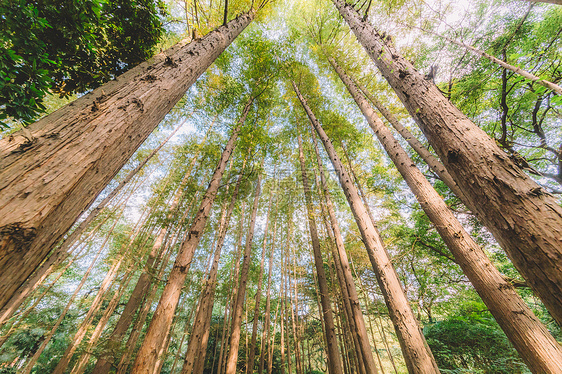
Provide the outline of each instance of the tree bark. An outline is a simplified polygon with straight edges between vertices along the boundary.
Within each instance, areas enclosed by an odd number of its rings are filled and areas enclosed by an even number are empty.
[[[223,207],[223,212],[221,215],[219,226],[219,236],[217,241],[213,263],[207,281],[205,289],[201,296],[200,303],[201,307],[197,312],[190,337],[185,357],[184,364],[181,371],[182,374],[191,374],[196,361],[205,359],[204,355],[201,357],[198,353],[203,349],[204,354],[206,352],[203,342],[203,333],[209,332],[205,329],[210,323],[217,281],[218,266],[222,249],[226,236],[232,213],[234,209],[243,175],[245,160],[244,162],[228,207]]]
[[[200,207],[192,223],[187,236],[180,248],[159,302],[133,366],[133,372],[138,373],[152,374],[159,352],[164,344],[170,328],[174,314],[178,304],[182,288],[196,248],[199,243],[220,184],[221,179],[229,158],[234,149],[239,130],[243,124],[253,101],[251,97],[244,108],[243,113],[234,130],[222,154],[217,167],[212,177],[208,188],[201,202]]]
[[[268,282],[266,294],[266,304],[264,325],[261,340],[261,347],[259,363],[259,369],[258,373],[263,374],[265,367],[265,362],[268,351],[269,353],[269,348],[265,345],[270,341],[271,309],[271,289],[273,266],[273,257],[276,242],[277,224],[277,216],[276,214],[275,219],[272,241],[270,248],[270,253],[268,265]],[[276,199],[276,213],[277,211],[278,201]]]
[[[364,87],[358,84],[356,80],[350,77],[358,87],[384,117],[407,142],[424,161],[428,166],[451,190],[466,206],[465,200],[469,205],[469,201],[464,195],[457,184],[443,165],[408,129],[404,127],[392,113],[375,97]]]
[[[309,231],[313,249],[313,254],[316,271],[322,309],[323,319],[325,323],[325,328],[327,351],[329,359],[329,370],[330,374],[343,374],[343,368],[340,354],[338,347],[329,292],[320,245],[316,223],[314,218],[315,214],[312,203],[311,192],[306,171],[301,134],[298,135],[299,155],[303,187],[307,211],[307,216]],[[376,369],[373,373],[377,373]]]
[[[263,282],[263,273],[265,261],[267,245],[267,238],[269,231],[270,219],[273,200],[271,194],[269,198],[270,199],[264,232],[264,238],[262,247],[262,251],[260,263],[260,271],[258,277],[258,285],[255,297],[255,305],[254,310],[252,332],[251,343],[249,348],[248,361],[246,368],[246,374],[253,374],[254,371],[255,351],[257,343],[257,331],[260,312],[260,306]]]
[[[21,132],[0,140],[0,227],[0,309],[9,300],[17,289],[40,264],[54,245],[95,198],[193,83],[255,17],[252,11],[235,19],[191,43],[182,42],[152,59],[133,68],[119,77],[31,125],[25,130],[32,135],[23,136]]]
[[[230,335],[229,349],[226,361],[226,374],[235,374],[239,348],[241,331],[241,324],[249,272],[251,257],[251,249],[254,233],[257,211],[261,189],[261,173],[257,181],[248,232],[246,239],[243,261],[240,276],[239,286],[237,291],[235,307],[233,308],[232,325]]]
[[[338,175],[341,184],[358,226],[383,295],[396,331],[410,373],[439,373],[438,369],[432,354],[427,345],[412,311],[386,249],[376,228],[370,218],[360,198],[356,188],[352,183],[348,174],[336,153],[331,142],[299,91],[294,81],[293,86],[297,95],[311,122],[323,143],[326,150]]]
[[[513,287],[494,266],[484,252],[466,231],[417,167],[373,110],[352,81],[331,57],[330,62],[361,110],[367,121],[402,176],[405,180],[436,229],[490,311],[502,328],[529,368],[535,373],[546,373],[555,372],[562,367],[562,348],[519,296]]]
[[[356,335],[359,343],[357,348],[361,351],[366,371],[369,373],[376,367],[373,357],[369,339],[359,301],[359,299],[349,264],[342,236],[336,216],[334,207],[329,192],[325,175],[323,169],[323,163],[321,159],[315,134],[311,133],[317,161],[317,165],[320,176],[320,184],[322,189],[325,205],[330,221],[330,229],[327,230],[330,237],[335,244],[334,259],[343,298],[347,296],[350,307],[350,319],[353,319],[354,335]]]
[[[342,0],[333,0],[340,13],[346,20],[358,39],[418,124],[448,171],[464,193],[481,222],[487,227],[558,323],[562,325],[562,209],[553,197],[545,192],[506,154],[502,151],[488,135],[472,122],[442,95],[434,84],[428,81],[388,43],[380,35],[369,23],[362,21],[358,13]]]

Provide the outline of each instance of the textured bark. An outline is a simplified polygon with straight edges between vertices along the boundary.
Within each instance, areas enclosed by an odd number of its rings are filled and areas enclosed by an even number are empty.
[[[312,133],[313,142],[324,200],[326,208],[330,221],[330,227],[327,231],[335,246],[334,260],[338,277],[342,291],[344,300],[347,296],[350,309],[350,319],[353,319],[353,332],[359,343],[357,348],[361,351],[363,362],[364,360],[365,369],[369,374],[376,367],[373,358],[368,335],[365,325],[363,314],[360,306],[359,299],[349,264],[340,228],[335,214],[335,210],[330,196],[325,175],[323,169],[323,162],[321,160],[316,138],[314,133]]]
[[[317,133],[322,141],[335,169],[359,229],[380,288],[382,292],[397,334],[410,373],[440,373],[418,325],[388,254],[376,227],[371,220],[360,198],[356,188],[352,183],[348,174],[336,153],[331,142],[307,104],[305,99],[300,93],[297,86],[293,83],[296,93]]]
[[[313,249],[313,254],[316,271],[323,318],[325,325],[325,330],[327,350],[329,361],[329,372],[332,374],[343,374],[343,368],[335,331],[334,321],[326,275],[323,261],[315,218],[315,214],[312,202],[311,192],[307,176],[301,137],[299,133],[298,139],[299,149],[299,158],[304,192],[307,211],[307,217],[311,241]],[[374,372],[376,374],[376,367]]]
[[[427,180],[373,110],[352,81],[333,59],[329,60],[361,110],[367,121],[402,176],[416,197],[422,208],[436,229],[490,311],[502,328],[529,368],[535,373],[554,373],[562,368],[562,348],[502,275],[494,266],[483,251],[462,226]]]
[[[272,238],[272,242],[270,248],[270,253],[268,265],[268,281],[266,295],[266,304],[264,325],[261,340],[261,346],[259,364],[259,369],[258,373],[263,374],[265,367],[265,360],[269,351],[265,344],[270,341],[271,309],[271,289],[273,266],[273,256],[276,242],[277,224],[277,219],[274,224],[274,228]],[[276,200],[276,213],[277,209],[278,200]]]
[[[205,194],[201,202],[199,210],[194,218],[186,238],[180,248],[159,302],[133,366],[133,372],[140,373],[152,374],[160,351],[164,345],[170,329],[174,314],[176,310],[184,283],[196,248],[199,243],[220,184],[221,179],[231,154],[234,149],[238,134],[250,109],[253,99],[251,98],[244,107],[243,113],[236,126],[224,150]]]
[[[128,301],[108,340],[107,345],[108,349],[104,350],[97,361],[92,373],[95,374],[104,374],[109,372],[113,363],[113,357],[112,352],[121,345],[125,334],[132,322],[135,314],[148,290],[153,280],[153,276],[156,271],[155,266],[156,259],[161,256],[164,249],[162,245],[168,232],[168,226],[163,226],[154,242],[144,267],[143,271],[139,277]],[[191,177],[193,169],[200,153],[199,148],[192,158],[191,162],[175,194],[169,209],[167,219],[171,220],[176,212],[182,197],[184,190],[184,186]],[[211,129],[209,129],[202,144],[204,143]],[[183,224],[183,217],[179,225]]]
[[[6,303],[17,289],[40,264],[54,245],[95,198],[193,83],[254,18],[254,12],[240,16],[203,37],[190,43],[182,42],[144,63],[138,65],[119,77],[29,126],[27,130],[31,135],[23,136],[21,132],[0,141],[0,228],[0,308]]]
[[[426,148],[421,143],[408,129],[404,127],[392,113],[375,97],[364,87],[360,86],[354,79],[354,81],[359,88],[383,116],[408,143],[424,161],[428,166],[451,190],[461,201],[470,203],[451,176],[440,161]]]
[[[477,213],[479,219],[490,231],[508,255],[518,270],[541,299],[546,307],[558,323],[562,325],[562,209],[553,197],[540,188],[508,155],[504,153],[488,135],[472,122],[442,95],[434,84],[426,79],[388,43],[381,36],[369,23],[363,21],[356,11],[342,0],[333,0],[340,13],[346,20],[358,39],[418,124],[443,163],[470,202],[469,206]]]
[[[258,277],[258,286],[255,298],[255,303],[253,319],[251,343],[249,349],[248,360],[246,368],[246,374],[252,374],[254,371],[255,351],[257,343],[257,331],[260,312],[260,307],[263,282],[263,273],[265,261],[269,229],[270,219],[273,199],[271,195],[269,198],[269,204],[264,233],[264,238],[262,247],[262,251],[260,263],[260,271]]]
[[[257,211],[261,189],[261,174],[257,180],[253,204],[245,246],[242,267],[240,273],[240,279],[236,297],[236,301],[232,316],[232,325],[230,335],[229,349],[226,361],[226,374],[235,374],[240,341],[242,316],[243,311],[249,272],[251,256],[251,247],[253,240],[255,225]]]
[[[211,319],[217,280],[218,267],[221,253],[234,207],[237,200],[239,189],[243,174],[245,162],[244,163],[228,207],[224,206],[219,225],[219,236],[217,242],[212,266],[207,281],[206,285],[200,299],[200,303],[201,307],[197,311],[185,356],[184,363],[181,372],[183,374],[191,374],[196,361],[205,360],[206,344],[203,344],[203,335],[208,332],[208,328]],[[204,352],[202,358],[200,352]]]

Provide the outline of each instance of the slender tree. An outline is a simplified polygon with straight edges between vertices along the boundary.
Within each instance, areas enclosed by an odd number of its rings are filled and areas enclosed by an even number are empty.
[[[254,198],[248,231],[246,238],[242,267],[241,267],[239,284],[236,297],[236,302],[232,314],[232,326],[230,332],[230,336],[229,349],[226,360],[226,374],[235,374],[238,356],[241,332],[241,325],[247,286],[249,270],[251,258],[251,249],[253,240],[257,211],[261,189],[261,181],[262,177],[260,173],[256,183]]]
[[[199,210],[193,220],[187,235],[179,250],[174,264],[154,315],[152,319],[142,345],[137,355],[133,368],[133,372],[152,374],[159,353],[166,341],[179,300],[182,288],[196,248],[199,243],[220,184],[221,179],[229,158],[234,149],[238,134],[248,114],[254,99],[250,97],[244,108],[241,116],[227,143],[205,194],[201,202]]]
[[[299,152],[299,156],[304,194],[306,203],[308,226],[313,249],[313,254],[317,277],[317,281],[322,309],[323,320],[325,325],[326,342],[329,361],[329,370],[330,374],[343,374],[343,368],[340,353],[338,347],[335,330],[334,321],[326,274],[325,273],[317,227],[315,220],[315,214],[312,202],[311,192],[308,180],[301,135],[298,135]],[[376,367],[371,373],[377,373]]]
[[[507,154],[500,149],[492,139],[445,98],[434,84],[416,71],[412,64],[402,57],[390,42],[369,23],[360,16],[357,11],[343,0],[332,0],[335,5],[371,58],[402,101],[410,114],[416,121],[448,171],[461,189],[480,220],[484,223],[508,255],[518,270],[541,299],[546,307],[558,323],[562,325],[562,248],[560,244],[562,221],[562,208],[551,195],[546,194]]]
[[[254,371],[255,352],[257,343],[257,332],[260,313],[260,306],[263,282],[263,274],[267,247],[271,213],[273,200],[272,196],[270,196],[268,210],[264,232],[264,236],[260,263],[260,271],[258,277],[258,283],[255,298],[255,302],[252,329],[251,343],[249,348],[248,361],[246,368],[246,374],[252,374]]]
[[[380,287],[396,330],[399,341],[410,373],[439,373],[436,363],[414,316],[398,277],[376,228],[370,218],[360,198],[356,188],[352,183],[348,174],[336,153],[331,142],[300,92],[297,86],[293,81],[293,87],[297,96],[325,147],[335,169],[360,231]]]
[[[366,371],[375,366],[369,340],[355,285],[351,271],[340,228],[335,214],[335,210],[331,199],[323,169],[323,163],[321,159],[315,134],[311,132],[320,178],[320,184],[322,189],[325,206],[329,217],[330,227],[326,229],[332,242],[335,243],[333,256],[336,269],[336,274],[340,281],[340,286],[342,290],[342,298],[348,298],[349,312],[349,319],[353,321],[353,334],[358,342],[357,348],[361,353]]]
[[[207,281],[206,285],[200,299],[200,307],[197,311],[186,353],[183,367],[182,368],[182,374],[191,374],[196,361],[205,361],[206,345],[202,343],[204,334],[208,332],[208,327],[210,324],[217,280],[218,267],[222,249],[226,236],[232,213],[236,204],[246,161],[245,159],[228,206],[223,207],[219,225],[219,236],[216,245],[214,260]],[[199,354],[202,350],[203,355]]]

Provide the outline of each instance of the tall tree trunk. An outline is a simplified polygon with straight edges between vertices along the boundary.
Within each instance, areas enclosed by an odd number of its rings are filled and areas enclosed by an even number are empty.
[[[462,190],[480,219],[487,227],[508,255],[518,270],[541,299],[546,307],[558,323],[562,325],[562,248],[560,241],[562,230],[562,208],[551,195],[547,194],[506,154],[502,151],[488,135],[472,122],[441,94],[436,86],[426,79],[387,42],[382,37],[368,22],[363,21],[357,12],[342,0],[332,0],[376,65],[395,91],[411,115],[416,121],[439,156],[444,165]]]
[[[40,264],[58,240],[67,232],[78,217],[84,211],[193,83],[255,17],[252,11],[235,19],[191,43],[182,42],[160,54],[150,61],[138,65],[119,77],[29,126],[26,132],[32,135],[23,136],[21,132],[0,140],[0,203],[0,309],[9,300],[17,289]]]
[[[359,88],[385,118],[408,143],[423,160],[428,166],[451,190],[461,201],[470,203],[452,177],[439,160],[406,128],[399,121],[385,106],[364,87],[358,84],[356,80],[350,77]]]
[[[272,374],[273,359],[276,337],[276,332],[278,324],[278,320],[280,320],[280,307],[282,303],[280,300],[282,294],[281,290],[280,290],[276,308],[275,316],[273,324],[273,332],[270,339],[269,330],[267,336],[267,341],[269,345],[267,355],[267,374]],[[282,289],[282,283],[281,286]]]
[[[266,304],[264,325],[261,340],[261,346],[259,364],[259,369],[258,373],[263,374],[265,367],[265,362],[268,350],[270,349],[265,345],[270,341],[271,307],[271,289],[273,266],[273,258],[276,241],[277,225],[277,216],[276,214],[275,219],[272,241],[270,248],[270,253],[268,265],[268,281],[266,295]],[[277,213],[278,200],[276,200],[276,211]]]
[[[305,197],[309,230],[313,249],[314,260],[316,271],[322,309],[323,319],[325,323],[325,329],[327,349],[329,360],[329,370],[330,374],[343,374],[343,368],[340,354],[338,347],[329,292],[320,245],[315,218],[315,213],[313,208],[310,188],[306,171],[301,135],[299,133],[298,137],[299,151],[299,155],[304,193]],[[375,367],[372,373],[377,373]]]
[[[286,269],[285,262],[282,256],[281,282],[282,282],[280,287],[281,307],[280,314],[281,312],[280,321],[280,368],[281,374],[285,374],[285,318],[286,300],[287,296],[286,281]]]
[[[311,132],[320,178],[320,184],[322,189],[325,205],[330,221],[330,229],[326,229],[332,242],[335,243],[334,260],[344,300],[347,296],[351,312],[349,316],[353,321],[354,334],[359,342],[358,348],[361,352],[367,372],[370,372],[375,365],[370,345],[368,334],[365,326],[364,317],[360,306],[359,299],[349,264],[342,236],[336,216],[334,207],[331,199],[323,169],[323,163],[321,159],[315,134]]]
[[[234,149],[239,130],[243,124],[253,101],[251,97],[244,108],[243,113],[235,128],[224,150],[205,194],[201,202],[200,207],[192,223],[187,236],[180,248],[159,302],[133,366],[133,372],[140,373],[152,374],[160,350],[165,343],[181,293],[195,250],[202,236],[208,217],[219,187],[221,179],[229,158]]]
[[[168,226],[163,226],[153,244],[142,273],[139,277],[128,301],[107,342],[107,347],[100,356],[93,370],[93,374],[103,374],[108,373],[113,363],[113,357],[112,352],[121,345],[125,334],[132,322],[135,314],[148,291],[154,275],[156,273],[155,262],[162,255],[164,239],[168,233]],[[193,157],[187,171],[179,185],[169,209],[167,219],[171,220],[175,214],[181,200],[184,186],[191,176],[193,168],[200,152],[200,147]],[[179,224],[183,223],[183,217]],[[204,138],[208,136],[209,130]]]
[[[233,269],[230,274],[229,284],[232,284],[232,291],[228,298],[226,304],[228,308],[226,309],[223,324],[223,330],[221,342],[221,348],[219,356],[218,370],[217,374],[223,374],[225,369],[224,363],[227,352],[227,345],[230,328],[231,323],[227,311],[230,311],[231,315],[235,304],[235,297],[237,293],[237,288],[239,276],[240,260],[242,249],[242,242],[246,202],[243,201],[237,230],[238,234],[237,241],[235,246],[236,250],[236,254],[234,260]]]
[[[82,374],[85,370],[89,360],[92,356],[92,352],[100,337],[105,327],[118,304],[121,297],[126,289],[133,274],[132,267],[130,267],[121,281],[118,290],[116,290],[112,298],[109,302],[107,307],[103,312],[103,314],[95,328],[88,342],[87,348],[77,361],[69,374]]]
[[[246,239],[243,261],[240,276],[239,286],[237,291],[235,307],[233,309],[232,325],[230,335],[229,349],[226,361],[226,374],[236,374],[236,369],[239,349],[241,330],[241,324],[249,272],[251,257],[251,248],[253,240],[257,211],[261,189],[261,173],[257,181],[248,232]]]
[[[201,307],[197,312],[190,337],[181,374],[191,374],[196,361],[204,360],[204,356],[202,357],[198,354],[203,346],[203,333],[208,332],[205,328],[210,324],[217,280],[218,267],[221,253],[228,229],[230,219],[236,203],[240,186],[242,180],[245,163],[244,162],[228,207],[224,206],[219,225],[219,236],[217,241],[213,263],[207,281],[205,289],[201,296],[200,303]],[[206,349],[202,350],[206,353]]]
[[[257,331],[260,312],[260,307],[263,279],[263,273],[266,254],[268,236],[273,197],[274,196],[270,196],[268,211],[264,232],[264,238],[262,247],[262,251],[260,263],[260,271],[258,277],[258,285],[255,297],[255,303],[253,319],[252,334],[248,357],[248,361],[246,369],[246,374],[252,374],[254,371],[255,351],[257,343]]]
[[[293,263],[293,267],[292,276],[288,279],[292,278],[293,288],[294,292],[290,300],[291,302],[291,316],[293,336],[294,345],[295,367],[295,374],[303,374],[302,370],[301,361],[301,356],[299,332],[299,319],[298,296],[297,265],[296,267],[296,251],[294,247],[293,249],[292,257]],[[291,237],[292,239],[291,220],[289,223],[288,247],[291,243],[292,242]]]
[[[360,231],[372,265],[396,330],[407,365],[410,373],[439,373],[439,371],[409,304],[392,263],[376,227],[371,220],[360,198],[356,188],[352,183],[348,174],[336,153],[331,142],[299,91],[294,81],[293,86],[297,95],[311,122],[323,143],[326,150],[338,175],[339,179]]]
[[[442,199],[415,165],[386,126],[382,122],[351,80],[331,57],[330,62],[354,99],[389,156],[401,174],[460,266],[470,281],[527,365],[535,373],[557,372],[562,366],[562,348],[519,296],[511,284],[507,282],[478,245],[464,229]]]

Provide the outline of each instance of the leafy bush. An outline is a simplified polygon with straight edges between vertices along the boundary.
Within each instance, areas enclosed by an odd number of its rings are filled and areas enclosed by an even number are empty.
[[[503,374],[528,373],[528,370],[495,321],[471,316],[467,318],[454,317],[436,323],[425,328],[424,333],[442,373]]]

